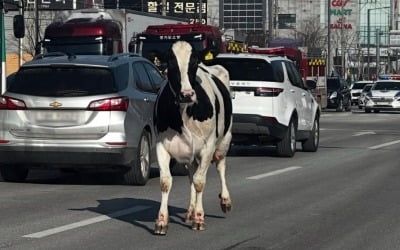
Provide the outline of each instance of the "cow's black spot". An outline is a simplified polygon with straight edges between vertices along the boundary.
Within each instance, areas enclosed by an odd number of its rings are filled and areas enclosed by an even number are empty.
[[[192,86],[195,92],[196,92],[197,102],[187,108],[186,111],[188,116],[193,118],[193,119],[201,122],[202,121],[212,118],[213,114],[213,107],[211,102],[210,99],[205,91],[199,83],[198,83],[194,86]]]
[[[180,113],[179,105],[176,101],[175,97],[167,83],[167,85],[163,87],[157,99],[155,106],[154,120],[156,127],[158,133],[163,132],[170,128],[176,131],[181,134],[183,125],[182,117]]]
[[[217,76],[212,75],[212,78],[221,94],[223,98],[224,104],[224,126],[225,124],[224,131],[224,135],[226,134],[230,126],[232,113],[232,101],[230,93],[226,86],[221,82],[221,80],[216,77]]]
[[[218,121],[220,110],[220,105],[219,100],[216,94],[215,97],[215,104],[216,120],[216,137],[218,138],[219,135],[218,130]]]

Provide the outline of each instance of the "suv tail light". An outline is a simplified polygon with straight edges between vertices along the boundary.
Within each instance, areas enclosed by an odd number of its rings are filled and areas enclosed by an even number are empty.
[[[126,97],[117,97],[113,98],[102,99],[94,101],[93,101],[89,104],[88,109],[88,110],[97,111],[127,111],[129,104],[129,99]]]
[[[259,96],[272,97],[278,96],[284,89],[280,88],[260,87],[255,90],[255,96]]]
[[[25,102],[21,100],[4,96],[0,96],[0,110],[25,110],[26,108]]]

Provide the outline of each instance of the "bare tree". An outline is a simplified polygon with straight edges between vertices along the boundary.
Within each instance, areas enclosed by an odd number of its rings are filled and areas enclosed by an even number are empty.
[[[23,54],[27,54],[31,56],[35,56],[36,36],[35,25],[36,19],[34,11],[25,11],[24,20],[25,18],[25,36],[22,40],[21,46]],[[56,12],[49,11],[41,12],[39,20],[38,19],[40,29],[39,32],[39,42],[43,39],[44,28],[45,30],[46,26],[52,22]],[[13,36],[7,38],[7,44],[14,47],[18,48],[19,44],[18,40]]]
[[[295,30],[296,36],[302,39],[305,47],[308,47],[308,49],[325,47],[327,40],[326,29],[320,24],[319,17],[317,16],[315,17],[311,17],[307,19],[300,23],[300,27],[299,28]]]

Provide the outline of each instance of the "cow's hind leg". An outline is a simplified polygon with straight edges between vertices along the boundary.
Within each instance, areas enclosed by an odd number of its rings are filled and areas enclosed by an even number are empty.
[[[230,146],[232,136],[230,131],[228,131],[224,136],[217,147],[217,148],[214,154],[214,159],[216,163],[216,167],[220,177],[221,185],[221,192],[219,195],[221,208],[224,213],[228,212],[231,210],[232,204],[229,191],[226,182],[226,177],[225,173],[226,167],[226,156]]]
[[[223,158],[217,161],[216,164],[217,169],[220,177],[221,185],[221,192],[219,195],[221,208],[224,213],[228,212],[231,210],[232,204],[229,191],[226,182],[225,174],[226,166],[226,157],[223,157]]]
[[[169,167],[170,157],[169,153],[165,149],[163,143],[158,143],[156,148],[157,152],[158,161],[160,172],[160,178],[161,198],[161,202],[157,220],[156,219],[154,234],[161,235],[166,235],[168,228],[168,222],[169,218],[168,209],[168,199],[169,195],[172,185],[172,178]]]

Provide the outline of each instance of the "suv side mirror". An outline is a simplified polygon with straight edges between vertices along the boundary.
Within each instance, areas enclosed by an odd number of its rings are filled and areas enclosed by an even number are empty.
[[[315,89],[317,85],[317,82],[313,80],[307,80],[306,83],[308,89]]]
[[[25,34],[25,24],[23,15],[15,15],[13,18],[13,28],[14,36],[17,38],[23,38]]]

